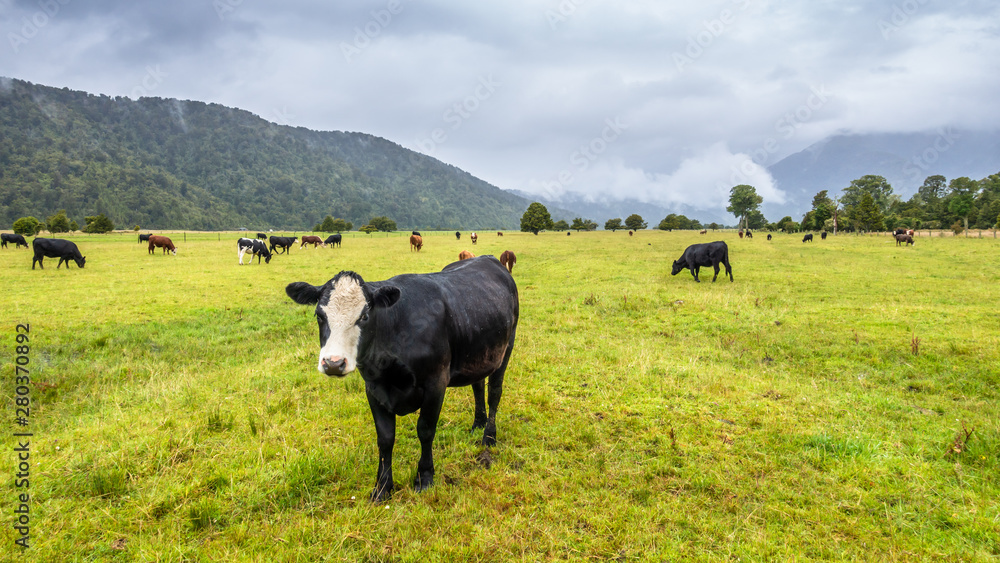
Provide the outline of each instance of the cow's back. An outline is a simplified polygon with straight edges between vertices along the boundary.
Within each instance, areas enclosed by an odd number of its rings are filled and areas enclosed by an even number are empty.
[[[508,347],[512,345],[519,313],[519,304],[516,284],[505,268],[492,256],[483,256],[450,264],[440,272],[428,274],[405,274],[380,282],[367,282],[372,291],[385,284],[400,288],[400,299],[394,306],[379,314],[379,328],[370,349],[385,352],[415,368],[428,368],[443,361],[449,362],[451,375],[449,386],[467,385],[488,376],[500,366]]]

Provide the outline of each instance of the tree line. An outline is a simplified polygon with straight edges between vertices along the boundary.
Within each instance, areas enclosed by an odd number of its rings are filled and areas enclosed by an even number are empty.
[[[965,176],[948,180],[942,175],[928,176],[916,193],[906,200],[894,193],[891,184],[881,175],[866,175],[851,181],[838,197],[831,197],[829,190],[822,190],[814,196],[811,208],[798,222],[788,215],[773,223],[767,222],[758,206],[764,201],[752,185],[736,185],[730,191],[730,204],[726,209],[738,218],[740,228],[794,232],[798,231],[867,232],[890,230],[898,228],[921,229],[950,229],[957,234],[970,228],[987,229],[1000,228],[1000,172],[975,181]]]

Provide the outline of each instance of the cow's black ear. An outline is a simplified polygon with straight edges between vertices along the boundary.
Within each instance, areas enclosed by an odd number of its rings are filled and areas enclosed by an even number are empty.
[[[285,290],[287,295],[295,302],[304,305],[317,304],[319,300],[322,290],[322,286],[314,286],[305,282],[295,282],[287,285]]]
[[[400,292],[399,288],[392,286],[385,286],[377,289],[372,295],[372,302],[374,307],[381,307],[388,308],[395,304],[400,299]]]

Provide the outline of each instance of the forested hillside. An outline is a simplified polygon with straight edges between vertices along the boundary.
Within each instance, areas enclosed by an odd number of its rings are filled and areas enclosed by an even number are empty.
[[[3,78],[0,82],[0,228],[8,228],[19,217],[32,215],[42,220],[62,209],[81,224],[84,216],[104,213],[120,227],[211,229],[251,228],[308,229],[330,214],[361,226],[374,216],[389,216],[400,228],[487,229],[516,229],[529,202],[437,160],[409,150],[387,140],[362,133],[322,132],[273,124],[245,111],[207,103],[156,98],[112,98]]]

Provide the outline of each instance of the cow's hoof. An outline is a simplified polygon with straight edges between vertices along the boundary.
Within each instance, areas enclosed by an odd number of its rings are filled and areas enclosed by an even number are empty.
[[[496,446],[497,441],[495,433],[493,434],[484,434],[482,441],[482,445],[487,447],[491,447]]]
[[[391,486],[383,488],[377,486],[372,492],[370,496],[371,501],[376,504],[381,503],[387,501],[391,498],[393,490]]]
[[[486,416],[481,419],[477,417],[474,421],[470,431],[474,431],[485,427],[487,422]]]
[[[419,472],[414,479],[413,487],[416,492],[420,492],[425,490],[433,485],[433,473],[427,472]]]

